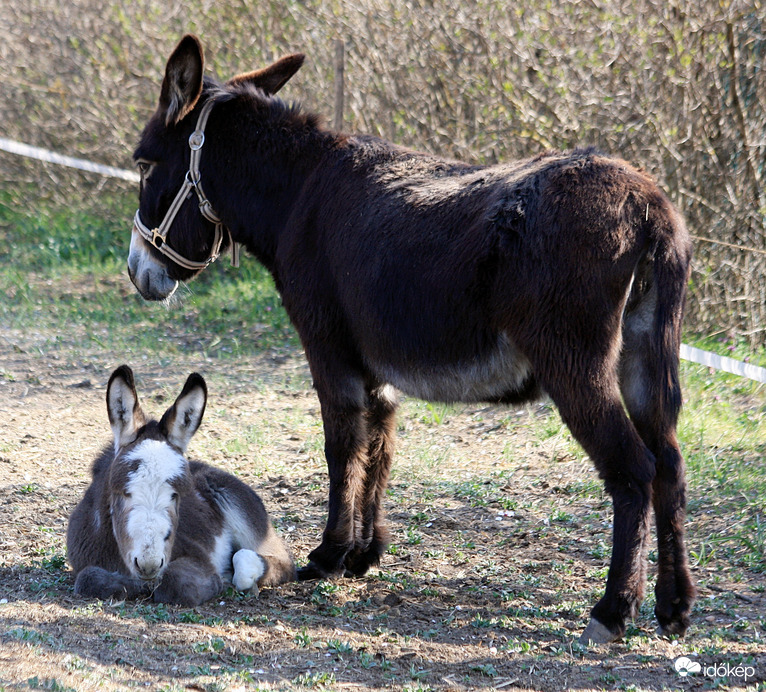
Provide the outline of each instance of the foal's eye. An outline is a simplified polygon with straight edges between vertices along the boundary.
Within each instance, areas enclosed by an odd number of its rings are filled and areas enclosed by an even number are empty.
[[[126,499],[130,499],[131,497],[131,493],[126,491],[124,492],[123,493],[123,497]]]
[[[179,498],[179,497],[178,493],[175,492],[171,494],[171,499],[173,502],[177,502]]]

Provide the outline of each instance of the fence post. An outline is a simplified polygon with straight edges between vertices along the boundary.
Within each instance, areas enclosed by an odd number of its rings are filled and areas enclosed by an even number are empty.
[[[339,131],[343,129],[344,88],[344,41],[341,39],[336,39],[335,43],[334,78],[335,96],[333,129]]]

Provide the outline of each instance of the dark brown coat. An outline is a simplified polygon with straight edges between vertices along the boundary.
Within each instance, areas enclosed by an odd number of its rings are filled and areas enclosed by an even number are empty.
[[[168,60],[158,109],[146,126],[135,154],[143,173],[139,213],[147,225],[160,224],[188,166],[187,142],[202,104],[214,98],[200,167],[206,194],[232,236],[269,269],[304,346],[322,409],[330,485],[328,519],[323,538],[298,576],[306,579],[342,573],[362,574],[379,560],[389,540],[381,505],[393,454],[395,389],[429,400],[520,403],[547,394],[592,460],[615,504],[614,548],[605,595],[593,609],[585,640],[606,641],[621,637],[644,596],[650,510],[654,505],[659,547],[656,615],[665,633],[685,633],[695,592],[689,573],[684,542],[685,478],[675,427],[681,401],[678,368],[681,322],[692,248],[683,221],[650,176],[625,162],[590,149],[544,153],[532,159],[490,167],[473,166],[403,149],[377,138],[333,133],[318,126],[316,118],[272,96],[300,66],[303,56],[290,56],[261,71],[240,76],[223,85],[204,79],[200,42],[189,35]],[[132,280],[147,299],[162,299],[195,274],[160,255],[134,232],[128,264]],[[212,226],[191,202],[178,214],[166,242],[187,258],[202,260],[210,253]]]

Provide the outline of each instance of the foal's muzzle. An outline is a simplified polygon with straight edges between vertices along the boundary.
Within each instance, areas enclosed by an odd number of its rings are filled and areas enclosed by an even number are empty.
[[[165,558],[163,557],[158,560],[142,560],[140,563],[137,557],[134,560],[134,568],[139,578],[145,581],[152,581],[158,578],[164,568],[165,562]]]

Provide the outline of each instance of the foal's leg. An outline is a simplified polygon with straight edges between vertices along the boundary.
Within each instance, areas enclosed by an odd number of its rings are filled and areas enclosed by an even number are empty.
[[[657,530],[658,552],[658,576],[655,590],[656,596],[655,613],[662,633],[684,635],[689,626],[691,609],[696,593],[689,569],[685,541],[685,527],[686,487],[684,463],[676,437],[675,428],[680,396],[676,390],[675,403],[662,404],[658,388],[666,381],[659,375],[651,376],[657,369],[651,358],[652,346],[637,335],[628,333],[621,363],[621,386],[624,400],[639,433],[656,458],[656,474],[653,485],[653,502]]]
[[[342,372],[331,372],[332,377],[323,377],[314,371],[314,379],[321,405],[325,436],[325,454],[328,467],[329,483],[328,517],[321,544],[309,554],[309,563],[298,571],[298,578],[302,580],[319,578],[342,574],[346,555],[361,541],[361,523],[358,516],[357,497],[364,492],[369,441],[365,415],[366,396],[362,378]]]
[[[606,356],[603,360],[595,359],[590,364],[570,362],[567,369],[541,379],[572,433],[592,459],[612,498],[614,511],[612,556],[604,595],[591,611],[591,621],[581,638],[585,642],[603,643],[621,638],[626,630],[626,622],[636,615],[644,595],[652,481],[654,477],[654,459],[627,416],[620,399],[616,372]]]
[[[77,575],[74,588],[75,593],[87,597],[105,600],[112,598],[123,599],[129,599],[148,594],[150,590],[147,584],[141,580],[124,575],[118,572],[110,572],[100,567],[91,565],[81,570]]]
[[[223,581],[210,563],[187,557],[174,559],[168,566],[153,594],[154,602],[168,603],[186,606],[195,606],[212,598],[223,590]]]
[[[347,554],[344,562],[347,572],[356,576],[364,575],[371,566],[378,564],[390,541],[390,535],[385,522],[385,514],[382,504],[388,482],[395,444],[395,417],[397,402],[393,390],[385,386],[375,388],[369,393],[367,410],[365,417],[368,435],[367,467],[363,490],[356,498],[355,507],[355,520],[361,522],[361,531],[353,550]]]
[[[233,572],[232,579],[232,583],[235,588],[240,591],[258,591],[258,580],[265,574],[267,567],[265,561],[257,552],[249,549],[239,549],[232,557]]]

